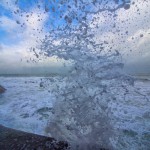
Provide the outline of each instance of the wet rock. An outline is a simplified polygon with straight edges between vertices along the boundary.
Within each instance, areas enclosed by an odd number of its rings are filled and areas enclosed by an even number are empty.
[[[43,82],[40,82],[40,87],[44,87]]]
[[[8,128],[4,127],[5,126],[0,125],[0,149],[5,150],[66,150],[68,146],[69,145],[65,142],[61,141],[56,141],[54,138],[42,136],[34,134],[24,132]]]
[[[5,92],[7,90],[5,88],[0,85],[0,94]]]

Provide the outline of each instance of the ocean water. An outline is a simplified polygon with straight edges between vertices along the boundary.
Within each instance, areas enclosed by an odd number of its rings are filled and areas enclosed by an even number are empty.
[[[36,44],[28,48],[32,58],[27,57],[27,62],[32,63],[43,60],[48,57],[55,57],[58,61],[62,60],[67,63],[71,64],[72,68],[65,77],[58,76],[48,77],[0,77],[0,83],[7,89],[6,93],[0,95],[0,123],[6,126],[29,132],[40,134],[53,137],[59,140],[65,140],[69,142],[73,150],[98,150],[102,148],[120,150],[148,150],[150,146],[150,81],[144,77],[133,77],[125,73],[123,69],[125,64],[130,62],[140,55],[144,58],[149,46],[148,38],[150,26],[149,19],[150,6],[148,1],[114,0],[90,1],[82,0],[74,1],[59,1],[47,2],[43,1],[39,3],[36,2],[37,8],[38,20],[40,24],[37,28],[33,27],[32,29],[38,32],[32,33],[36,40]],[[33,10],[27,10],[20,8],[20,4],[16,1],[17,13],[15,9],[14,21],[25,31],[30,23],[30,19],[24,19],[25,16],[33,18]],[[49,20],[42,21],[43,15]],[[55,7],[50,10],[51,6]]]
[[[53,93],[53,89],[58,88],[55,87],[64,83],[60,82],[61,77],[55,76],[57,77],[0,77],[0,84],[4,86],[7,90],[5,93],[0,95],[0,124],[16,129],[28,132],[49,136],[49,130],[47,134],[47,128],[51,119],[53,119],[55,112],[53,106],[57,101],[57,99]],[[130,94],[127,94],[125,99],[118,101],[114,101],[107,104],[111,106],[111,111],[113,115],[111,115],[111,121],[113,122],[111,125],[114,130],[115,128],[116,136],[116,141],[112,138],[112,142],[116,150],[121,148],[126,149],[131,149],[148,150],[150,147],[150,85],[150,80],[143,78],[136,78],[134,88],[134,92],[132,93],[130,88]]]
[[[17,129],[29,132],[45,135],[44,128],[48,119],[50,112],[49,112],[52,107],[53,97],[51,93],[43,88],[44,87],[40,87],[41,79],[43,78],[39,77],[0,77],[0,84],[4,85],[4,86],[7,90],[5,94],[0,95],[0,123],[6,126]]]

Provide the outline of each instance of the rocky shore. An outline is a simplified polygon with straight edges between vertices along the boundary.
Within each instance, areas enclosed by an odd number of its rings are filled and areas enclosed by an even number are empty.
[[[7,90],[5,88],[0,85],[0,94],[5,92]]]
[[[67,142],[59,141],[57,141],[53,138],[42,136],[30,133],[28,133],[12,129],[5,127],[1,125],[0,126],[0,149],[3,150],[66,150],[68,146]]]

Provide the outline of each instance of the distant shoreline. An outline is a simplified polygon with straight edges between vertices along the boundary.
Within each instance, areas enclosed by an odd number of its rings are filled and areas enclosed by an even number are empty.
[[[52,73],[50,74],[0,74],[0,77],[51,77],[60,76],[64,76],[67,74],[63,73],[59,74],[61,73]],[[137,75],[129,74],[129,76],[131,76],[135,78],[144,79],[150,79],[150,75]]]
[[[0,77],[50,77],[59,76],[63,76],[63,74],[0,74]]]

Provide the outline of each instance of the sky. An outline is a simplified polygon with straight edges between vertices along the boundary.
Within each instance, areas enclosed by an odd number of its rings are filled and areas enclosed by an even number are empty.
[[[36,55],[33,51],[31,53],[31,48],[36,47],[41,44],[39,43],[51,29],[55,28],[64,24],[63,18],[65,18],[65,14],[67,9],[72,6],[72,0],[69,1],[68,5],[64,5],[60,7],[61,0],[50,1],[48,0],[0,0],[0,74],[4,74],[35,73],[57,73],[68,71],[67,67],[64,68],[64,64],[67,64],[67,62],[63,60],[54,58],[48,58],[40,59],[35,63],[32,59],[37,60]],[[150,8],[150,0],[131,0],[130,4],[132,5],[127,10],[123,8],[116,10],[115,14],[116,16],[114,22],[110,21],[108,15],[109,12],[105,12],[92,15],[99,16],[99,18],[97,21],[99,24],[99,29],[96,29],[95,35],[96,35],[98,39],[107,39],[107,41],[114,41],[113,48],[118,50],[122,53],[123,57],[123,61],[125,64],[125,69],[128,73],[139,74],[150,74]],[[112,23],[115,23],[117,27],[116,34],[112,34],[109,30]],[[122,32],[127,34],[125,36],[121,36]],[[74,20],[73,24],[77,24],[77,21]],[[59,7],[61,11],[57,11],[57,7]],[[79,12],[79,16],[82,16],[81,12]],[[110,0],[110,6],[113,0]],[[119,32],[119,37],[117,33],[117,32]],[[60,15],[62,18],[61,20]],[[89,23],[90,26],[90,20]]]
[[[22,0],[18,1],[17,5],[16,5],[14,0],[0,0],[0,74],[18,74],[23,73],[27,74],[34,73],[58,73],[65,69],[61,69],[64,65],[64,61],[60,60],[60,58],[58,62],[55,58],[50,58],[42,59],[37,61],[36,58],[33,53],[29,52],[31,47],[35,47],[38,45],[37,40],[41,39],[45,36],[47,31],[44,27],[49,17],[49,14],[45,13],[45,11],[43,8],[41,9],[38,8],[37,5],[34,0],[28,1]],[[29,59],[34,59],[38,62],[34,63],[32,63],[34,62]]]

